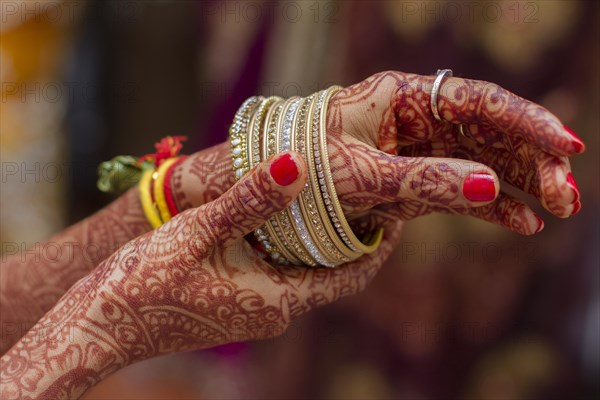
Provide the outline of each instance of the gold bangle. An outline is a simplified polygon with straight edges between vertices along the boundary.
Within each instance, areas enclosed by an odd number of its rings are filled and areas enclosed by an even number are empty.
[[[285,246],[281,239],[283,235],[276,218],[272,216],[262,227],[263,232],[267,237],[266,241],[271,247],[270,253],[272,258],[276,261],[282,262],[278,259],[284,259],[293,264],[300,264],[300,262]],[[265,131],[263,137],[262,147],[263,151],[263,160],[266,160],[277,153],[277,130],[282,112],[286,104],[286,101],[280,101],[273,105],[273,112],[269,114],[270,119],[265,121]]]
[[[274,215],[259,228],[255,230],[255,236],[276,263],[290,264],[322,265],[332,267],[356,259],[366,253],[372,253],[380,245],[383,235],[383,229],[371,231],[363,236],[363,243],[358,239],[347,222],[336,192],[329,160],[326,136],[326,115],[330,98],[342,88],[334,86],[305,98],[292,98],[285,100],[275,96],[267,98],[253,97],[246,100],[238,110],[230,130],[233,166],[237,181],[258,163],[278,154],[292,150],[302,153],[307,165],[308,181],[298,197],[294,199],[288,208]],[[164,180],[164,176],[170,165],[159,168],[155,190],[155,197],[159,211],[157,220],[170,218],[160,187]],[[145,212],[151,221],[153,207],[152,200],[141,195]]]
[[[325,228],[324,223],[318,210],[317,199],[311,185],[311,179],[313,179],[312,160],[311,153],[309,147],[309,123],[308,116],[316,100],[316,94],[312,94],[307,100],[300,111],[297,121],[297,133],[296,142],[297,150],[303,155],[306,162],[308,177],[306,186],[302,191],[299,197],[299,202],[302,219],[306,221],[306,225],[314,244],[315,248],[326,261],[318,260],[319,264],[329,267],[334,267],[349,259],[339,251],[329,237]]]
[[[273,247],[273,242],[270,231],[267,228],[266,222],[254,231],[254,235],[257,240],[269,254],[273,260],[278,263],[284,264],[288,262],[281,254],[279,249],[277,247]],[[253,151],[253,161],[257,164],[262,160],[265,159],[265,153],[263,147],[264,139],[269,121],[273,112],[284,100],[280,98],[278,98],[271,103],[269,108],[266,111],[263,121],[258,128],[259,129],[258,142],[252,144],[253,147],[258,143],[259,149],[258,158],[254,158],[257,153]]]
[[[240,179],[250,170],[250,155],[255,153],[250,146],[249,134],[248,130],[250,122],[256,117],[255,107],[260,104],[264,98],[261,96],[255,96],[246,100],[238,110],[234,118],[234,122],[230,129],[230,140],[232,151],[233,168],[235,173],[236,180]],[[284,264],[288,262],[281,255],[279,248],[275,247],[271,244],[270,233],[265,229],[258,228],[254,234],[261,243],[266,251],[270,254],[273,261]]]
[[[315,262],[307,252],[295,228],[292,223],[292,217],[290,211],[291,206],[276,214],[274,218],[277,224],[274,229],[286,249],[288,249],[298,260],[307,265],[316,266]],[[294,116],[296,115],[297,109],[302,100],[301,98],[294,97],[287,100],[280,114],[278,129],[278,135],[276,135],[276,148],[279,153],[287,152],[291,150],[291,140],[293,125],[292,127]]]
[[[155,203],[162,221],[164,223],[168,222],[172,217],[169,210],[165,197],[164,186],[166,173],[169,169],[180,157],[174,157],[163,161],[157,170],[154,182],[153,189]]]
[[[380,244],[383,236],[383,229],[379,228],[367,243],[362,243],[353,232],[346,219],[337,195],[329,162],[326,134],[326,114],[330,98],[342,89],[340,86],[333,86],[321,93],[317,109],[313,117],[313,129],[318,126],[318,131],[316,137],[313,131],[313,138],[319,137],[320,147],[320,152],[314,151],[316,166],[322,165],[323,176],[319,174],[321,195],[327,208],[324,210],[329,216],[337,233],[344,243],[353,251],[360,255],[363,253],[369,254],[375,251]]]
[[[290,245],[286,239],[286,229],[289,231],[291,227],[282,225],[281,215],[285,215],[284,210],[272,216],[267,222],[267,227],[271,229],[273,241],[287,260],[294,265],[302,265],[302,263],[293,250],[293,246]],[[295,97],[283,101],[280,109],[276,110],[277,116],[273,121],[274,125],[270,127],[267,137],[266,147],[268,150],[267,159],[279,153],[281,138],[281,134],[282,122],[288,109]]]
[[[151,185],[153,177],[155,170],[146,170],[143,174],[138,186],[139,191],[140,195],[140,200],[144,213],[152,228],[156,228],[162,225],[162,221],[160,217],[159,213],[153,203],[151,193]]]
[[[252,168],[257,165],[261,159],[261,144],[262,132],[265,119],[265,114],[267,114],[275,102],[280,103],[282,99],[274,96],[260,101],[255,111],[251,117],[248,128],[249,167]],[[273,227],[265,223],[254,232],[255,236],[267,251],[273,260],[279,263],[284,264],[288,261],[294,262],[299,265],[301,263],[290,253],[285,250],[281,244],[274,240]]]
[[[256,104],[263,98],[259,96],[255,96],[247,99],[238,110],[235,115],[233,123],[230,128],[230,139],[233,168],[236,180],[240,179],[249,171],[248,158],[249,150],[247,146],[247,131],[249,119],[251,115],[251,111],[255,108]]]
[[[295,122],[296,126],[294,149],[303,155],[307,166],[308,178],[306,186],[298,197],[300,219],[297,214],[294,219],[298,227],[302,229],[302,221],[304,221],[308,236],[312,240],[306,240],[304,237],[307,249],[319,264],[328,267],[334,267],[350,259],[341,253],[331,239],[326,230],[324,225],[326,221],[323,221],[318,211],[317,200],[311,182],[314,178],[313,163],[310,154],[311,154],[308,141],[309,130],[307,117],[316,100],[316,95],[313,94],[305,100],[299,112]]]
[[[283,100],[283,99],[277,96],[272,96],[261,101],[258,106],[250,121],[250,124],[248,130],[248,148],[250,149],[249,158],[249,165],[250,169],[259,164],[261,159],[261,140],[264,122],[268,113],[274,103]]]
[[[357,259],[361,254],[349,248],[341,241],[336,232],[334,225],[335,222],[331,220],[326,209],[332,201],[327,194],[323,195],[320,188],[324,187],[326,177],[324,174],[326,166],[322,163],[321,145],[319,142],[320,130],[317,122],[319,117],[321,108],[326,91],[324,90],[317,93],[306,119],[306,146],[307,158],[310,172],[309,177],[310,186],[315,200],[315,205],[327,236],[337,249],[344,257],[339,260],[338,263],[350,261]]]

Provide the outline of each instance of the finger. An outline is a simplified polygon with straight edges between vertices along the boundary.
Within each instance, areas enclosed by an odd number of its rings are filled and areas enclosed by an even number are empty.
[[[338,196],[347,214],[355,214],[385,202],[393,203],[405,200],[417,200],[423,204],[450,207],[474,207],[493,201],[499,191],[499,183],[495,172],[489,167],[472,161],[448,158],[394,156],[378,150],[355,139],[349,138],[344,141],[344,148],[338,147],[340,151],[331,152],[332,171]]]
[[[506,143],[511,149],[496,148],[484,146],[471,140],[464,139],[455,152],[456,157],[467,158],[487,165],[494,169],[502,180],[536,197],[546,209],[555,215],[564,218],[570,216],[573,212],[578,210],[577,205],[580,197],[578,188],[572,175],[569,160],[565,157],[556,157],[541,150],[520,139],[516,139]]]
[[[477,207],[493,201],[499,192],[499,179],[493,170],[487,166],[473,161],[450,158],[424,157],[391,157],[388,165],[389,173],[386,169],[381,169],[382,188],[378,193],[382,201],[393,202],[408,200],[417,201],[425,205],[455,208],[466,207]]]
[[[194,210],[197,224],[206,246],[210,247],[218,243],[225,245],[248,234],[260,226],[274,214],[286,208],[302,189],[306,181],[306,167],[301,155],[294,152],[288,152],[260,164],[247,174],[226,192],[214,201]]]
[[[286,280],[293,288],[293,297],[288,305],[292,319],[310,310],[333,302],[344,296],[355,294],[365,289],[368,284],[374,277],[399,243],[402,222],[389,216],[370,217],[376,219],[369,224],[384,227],[384,235],[381,244],[375,252],[363,256],[352,262],[341,265],[335,268],[323,268],[287,267],[283,266],[278,268],[278,273],[284,275]]]
[[[448,214],[469,215],[477,218],[509,229],[523,235],[531,235],[542,230],[544,226],[543,220],[536,214],[531,209],[528,205],[517,199],[503,192],[501,192],[493,203],[474,208],[457,208],[431,207],[424,212],[414,213],[405,203],[389,204],[383,204],[377,207],[377,209],[399,219],[406,220],[432,212],[438,212]]]
[[[482,124],[510,136],[517,136],[553,155],[560,156],[566,156],[582,152],[586,149],[584,143],[564,127],[558,118],[541,106],[518,96],[495,84],[487,82],[457,78],[447,78],[442,83],[438,97],[438,110],[443,120],[458,124]]]
[[[543,220],[525,203],[507,194],[502,192],[498,197],[496,201],[491,204],[479,208],[458,210],[462,214],[467,214],[491,223],[505,227],[513,231],[523,235],[531,235],[541,231],[544,226]]]

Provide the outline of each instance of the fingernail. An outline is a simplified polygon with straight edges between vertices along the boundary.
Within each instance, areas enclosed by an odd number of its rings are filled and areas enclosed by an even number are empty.
[[[544,221],[537,215],[536,214],[536,218],[538,222],[538,227],[535,232],[536,233],[540,232],[544,227]]]
[[[571,129],[566,126],[563,125],[564,128],[575,140],[572,141],[572,144],[576,152],[576,153],[580,153],[584,151],[585,150],[585,146],[583,142]]]
[[[575,196],[575,198],[572,203],[578,202],[580,198],[580,194],[577,183],[576,182],[573,177],[571,172],[570,171],[567,175],[566,179],[569,184],[574,192]]]
[[[582,202],[578,201],[574,204],[573,209],[571,215],[576,215],[581,209],[581,203]]]
[[[466,198],[471,201],[489,201],[494,199],[496,195],[496,190],[493,176],[484,172],[470,174],[465,180],[463,184],[463,193]]]
[[[276,159],[272,163],[270,167],[270,173],[274,180],[281,186],[287,186],[293,183],[297,178],[299,174],[298,168],[295,162],[289,153],[281,156]]]

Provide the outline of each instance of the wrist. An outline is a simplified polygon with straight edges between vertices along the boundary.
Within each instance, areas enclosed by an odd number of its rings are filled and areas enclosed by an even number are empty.
[[[94,307],[89,307],[93,303],[87,294],[96,292],[89,286],[92,275],[79,281],[57,304],[45,317],[41,320],[10,350],[2,357],[1,398],[13,399],[32,398],[77,398],[109,374],[125,366],[123,359],[115,348],[109,344],[97,328],[96,322],[98,318]]]
[[[179,212],[213,201],[227,191],[235,182],[231,163],[230,146],[228,142],[220,144],[191,155],[173,170],[170,180],[172,195]]]

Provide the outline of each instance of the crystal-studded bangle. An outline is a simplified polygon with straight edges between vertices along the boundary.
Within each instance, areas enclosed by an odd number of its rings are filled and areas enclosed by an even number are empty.
[[[261,159],[261,140],[263,133],[263,127],[268,113],[274,103],[284,100],[277,96],[272,96],[261,101],[257,108],[255,113],[252,118],[248,133],[249,143],[248,148],[250,149],[249,160],[249,166],[252,168],[260,163]]]
[[[324,230],[324,234],[334,246],[337,251],[343,255],[338,263],[350,261],[357,259],[362,254],[347,247],[340,239],[334,226],[335,222],[331,220],[327,211],[332,202],[328,194],[322,192],[322,187],[325,187],[325,168],[329,165],[324,163],[323,157],[321,153],[320,132],[318,121],[326,92],[325,90],[317,93],[310,109],[306,117],[306,149],[308,165],[309,177],[308,181],[315,200],[316,209]]]
[[[233,167],[237,181],[244,176],[253,166],[279,153],[295,150],[302,154],[307,164],[308,181],[298,197],[294,199],[288,208],[274,215],[259,228],[255,230],[255,236],[272,261],[279,264],[303,264],[313,266],[321,265],[331,267],[354,260],[364,254],[373,252],[380,244],[383,234],[382,229],[367,233],[361,242],[352,231],[344,215],[336,193],[328,157],[326,134],[326,114],[330,98],[342,88],[332,87],[305,98],[293,98],[286,100],[276,97],[250,97],[238,110],[230,130]]]
[[[315,261],[307,251],[300,234],[293,222],[293,216],[289,207],[274,216],[279,227],[281,228],[282,238],[285,247],[297,257],[303,264],[312,266],[316,265]],[[298,107],[303,99],[299,98],[292,98],[287,101],[285,107],[280,116],[279,134],[277,144],[277,149],[279,153],[287,152],[291,150],[292,135],[294,118],[297,113]]]
[[[353,232],[346,219],[338,199],[329,162],[326,135],[326,115],[329,101],[333,95],[343,89],[338,86],[333,86],[321,93],[312,121],[313,125],[313,139],[318,138],[320,146],[320,152],[314,151],[315,162],[317,165],[317,170],[321,164],[323,174],[319,176],[319,189],[326,205],[326,212],[330,218],[337,233],[344,243],[353,251],[360,255],[364,253],[369,254],[375,251],[380,244],[383,236],[383,229],[377,230],[375,234],[370,236],[368,243],[362,243]],[[317,134],[315,137],[315,130]]]
[[[294,219],[300,228],[307,231],[310,239],[308,248],[312,255],[319,264],[324,266],[333,267],[349,260],[346,256],[341,253],[332,241],[325,228],[324,223],[318,210],[317,201],[315,194],[310,183],[315,174],[312,168],[313,164],[308,138],[309,125],[308,116],[316,101],[316,95],[312,95],[304,101],[298,113],[295,123],[295,140],[294,142],[295,150],[302,154],[306,162],[309,177],[306,185],[297,199],[299,207],[290,209],[294,214]]]
[[[288,242],[287,237],[290,230],[289,222],[284,216],[286,212],[282,211],[272,216],[266,223],[267,229],[271,231],[273,244],[278,248],[283,256],[291,263],[297,265],[303,264],[294,251],[294,247]],[[295,98],[290,98],[283,102],[280,109],[276,109],[273,115],[273,120],[269,121],[270,126],[265,139],[268,142],[263,146],[268,152],[265,157],[268,159],[279,153],[280,144],[282,139],[282,126],[285,115]]]
[[[265,115],[260,124],[252,129],[254,133],[258,128],[258,136],[253,138],[257,140],[255,141],[252,146],[258,145],[259,152],[253,151],[253,158],[254,166],[264,159],[265,154],[263,148],[263,139],[268,129],[268,121],[270,121],[273,111],[285,100],[278,98],[270,104],[265,110]],[[263,224],[253,232],[256,239],[273,260],[278,263],[285,263],[287,262],[279,252],[279,249],[273,247],[271,235],[267,228],[266,224]]]
[[[248,125],[251,113],[257,104],[263,97],[258,96],[254,96],[247,99],[238,110],[235,115],[233,124],[230,129],[230,139],[233,168],[236,180],[240,179],[249,171],[248,156],[249,152],[247,140],[247,133]]]
[[[286,264],[290,262],[299,262],[295,257],[289,258],[290,255],[279,241],[275,229],[270,219],[266,222],[262,226],[255,230],[255,236],[269,254],[273,261],[280,264]],[[265,160],[275,153],[275,144],[269,139],[277,134],[277,122],[282,108],[285,102],[284,100],[273,103],[265,118],[262,139],[262,160]]]

